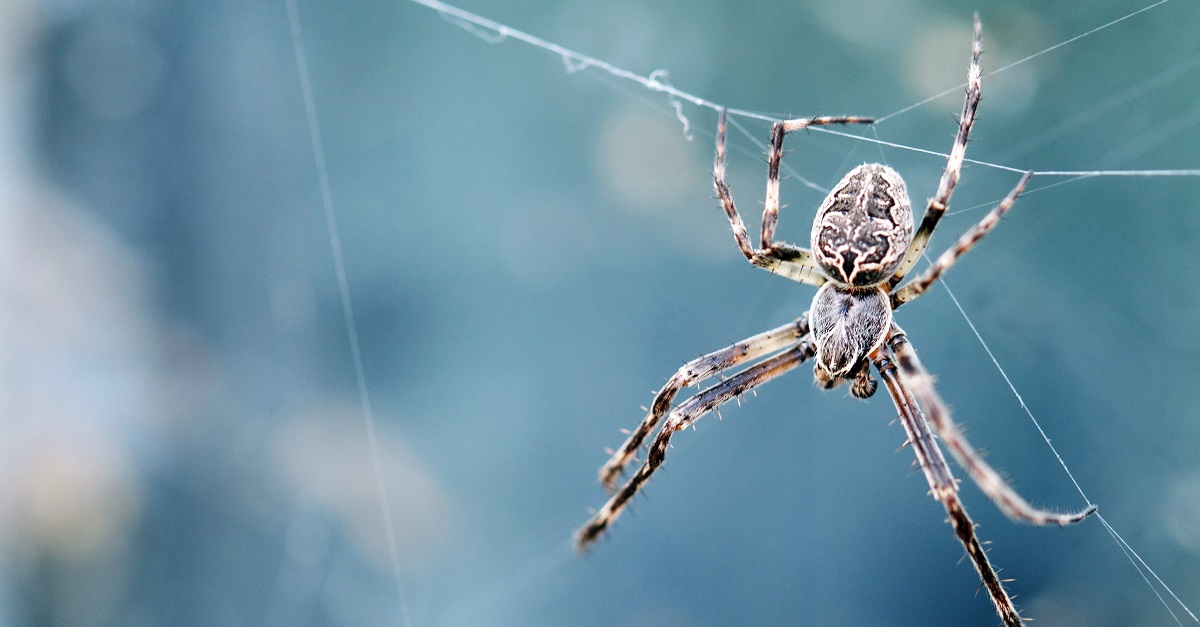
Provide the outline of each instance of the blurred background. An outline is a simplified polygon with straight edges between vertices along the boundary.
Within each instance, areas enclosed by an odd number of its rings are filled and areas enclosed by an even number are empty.
[[[612,534],[584,559],[571,553],[570,535],[605,498],[594,473],[668,376],[684,361],[789,320],[807,309],[813,290],[755,270],[739,256],[711,189],[713,112],[686,105],[687,133],[665,97],[590,70],[570,73],[558,57],[518,42],[488,43],[420,5],[396,1],[298,2],[372,404],[412,625],[988,625],[998,621],[907,449],[885,393],[865,402],[814,388],[807,367],[678,436],[665,468]],[[0,5],[0,619],[3,625],[403,625],[347,336],[283,1],[4,0]],[[1200,302],[1200,177],[1094,177],[1027,194],[1000,227],[947,277],[951,288],[1100,511],[1188,605],[1200,607]],[[985,71],[1006,65],[1151,4],[1006,2],[506,2],[471,0],[464,8],[642,74],[665,68],[676,87],[731,106],[783,114],[887,115],[965,81],[972,9],[984,18]],[[984,80],[984,103],[968,157],[1024,170],[1200,168],[1200,4],[1174,0]],[[967,481],[963,497],[1025,613],[1040,625],[1167,625],[1175,622],[1097,519],[1061,531],[1012,524]],[[1066,510],[1085,504],[942,287],[897,315],[972,438],[1035,504]],[[787,163],[824,188],[857,163],[884,160],[900,170],[918,204],[934,191],[944,158],[813,132],[789,138]],[[857,133],[940,153],[950,148],[962,95],[959,91]],[[940,252],[1016,183],[1014,173],[968,166],[950,211],[930,249]],[[753,232],[766,173],[759,148],[734,131],[729,181]],[[781,236],[803,244],[822,193],[785,180]],[[1039,176],[1031,189],[1067,180]],[[767,124],[745,123],[764,141]]]

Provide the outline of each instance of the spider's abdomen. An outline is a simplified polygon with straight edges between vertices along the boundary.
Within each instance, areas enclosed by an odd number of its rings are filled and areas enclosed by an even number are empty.
[[[887,294],[881,288],[858,288],[827,282],[818,291],[814,298],[810,311],[811,332],[816,344],[816,367],[820,375],[822,368],[832,379],[845,376],[885,339],[892,320],[892,312]]]
[[[913,236],[913,219],[911,206],[904,182],[895,170],[882,164],[864,164],[849,172],[834,188],[820,206],[814,221],[811,237],[811,247],[816,260],[830,279],[847,285],[866,286],[877,285],[889,279],[901,263]]]

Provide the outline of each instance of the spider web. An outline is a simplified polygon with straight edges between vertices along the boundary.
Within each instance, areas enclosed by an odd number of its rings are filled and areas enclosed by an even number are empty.
[[[692,124],[684,104],[716,111],[726,106],[675,87],[664,70],[642,75],[596,57],[589,56],[438,0],[409,0],[435,10],[443,18],[494,45],[516,40],[560,57],[568,74],[600,72],[609,77],[601,82],[661,111],[663,106],[625,88],[629,82],[667,98],[668,112],[676,117],[688,141],[697,133],[711,138],[711,132]],[[405,625],[410,624],[402,567],[396,548],[396,531],[392,528],[390,508],[380,469],[380,454],[375,439],[375,428],[353,311],[315,105],[305,57],[305,47],[294,0],[287,0],[288,10],[326,218],[362,408],[370,439],[369,446],[376,474],[380,503],[391,549],[391,559]],[[1184,168],[1063,170],[1053,169],[1038,170],[967,158],[967,162],[983,168],[1010,173],[1034,172],[1034,181],[1023,197],[1089,179],[1108,177],[1200,177],[1200,169]],[[889,131],[890,122],[944,98],[957,97],[964,85],[955,86],[876,118],[869,137],[826,128],[811,128],[813,132],[877,147],[886,162],[885,149],[945,157],[945,153],[879,138],[879,133]],[[1200,625],[1198,617],[1101,513],[1096,517],[1176,623],[1182,625],[1181,615]],[[950,287],[943,282],[944,290],[1035,428],[1087,505],[1093,504],[1042,426]],[[1139,96],[1200,66],[1195,60],[1175,64],[1144,82],[1085,109],[1057,131],[1064,134]],[[985,77],[998,75],[1167,4],[1171,0],[1160,0],[985,73]],[[762,141],[735,118],[769,123],[790,116],[729,107],[732,126],[760,151],[766,149]],[[548,574],[563,563],[551,557],[565,545],[561,542],[528,561],[517,580]],[[785,160],[784,167],[795,181],[816,192],[827,193],[827,188],[807,177]],[[997,199],[950,211],[948,216],[975,211],[994,205]],[[1168,131],[1194,124],[1194,112],[1184,112],[1191,115],[1164,126]],[[734,149],[757,157],[753,150],[735,144]]]

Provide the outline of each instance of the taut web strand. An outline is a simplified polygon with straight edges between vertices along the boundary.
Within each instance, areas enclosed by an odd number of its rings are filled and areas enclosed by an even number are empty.
[[[649,90],[667,95],[687,134],[688,122],[682,111],[680,100],[715,111],[726,109],[729,115],[769,122],[780,121],[778,117],[744,109],[726,106],[687,92],[659,79],[666,74],[664,70],[657,70],[646,76],[535,36],[438,0],[408,0],[436,11],[444,18],[489,43],[496,44],[513,39],[560,56],[569,74],[595,68],[618,78],[632,81]],[[1035,175],[1052,176],[1177,176],[1200,177],[1200,169],[1160,169],[1150,170],[1040,171],[1035,171]],[[1160,0],[1154,4],[1098,27],[996,70],[994,74],[1034,58],[1170,1]],[[820,127],[810,127],[809,130],[826,133],[929,155],[947,157],[944,153],[894,143]],[[957,87],[901,110],[875,119],[877,124],[961,88]],[[1023,173],[1030,169],[965,159],[965,162],[1001,170]]]
[[[346,329],[354,366],[360,402],[368,439],[369,450],[383,521],[388,542],[389,554],[398,593],[403,624],[407,627],[411,624],[398,549],[397,537],[386,488],[374,417],[367,388],[364,368],[335,213],[330,185],[303,41],[296,0],[286,0],[290,30],[306,113],[309,132],[339,289]]]

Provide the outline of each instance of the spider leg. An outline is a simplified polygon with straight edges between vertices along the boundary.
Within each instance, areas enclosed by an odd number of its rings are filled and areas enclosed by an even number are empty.
[[[963,545],[1006,627],[1019,627],[1024,625],[1019,613],[990,562],[975,533],[975,527],[958,496],[957,482],[950,469],[943,454],[905,381],[900,376],[887,348],[879,347],[871,356],[898,412],[907,436],[934,497],[944,506],[957,538]]]
[[[893,293],[891,297],[891,302],[893,310],[905,303],[915,299],[927,291],[944,273],[950,269],[959,258],[968,252],[999,223],[1000,219],[1011,207],[1032,176],[1032,173],[1026,173],[1011,192],[978,223],[960,237],[954,245],[943,253],[933,264],[920,275]]]
[[[576,549],[582,553],[610,526],[630,500],[664,461],[671,436],[720,406],[759,385],[775,378],[791,370],[815,354],[815,345],[806,338],[795,346],[691,397],[672,411],[651,446],[647,460],[639,469],[576,534]]]
[[[836,124],[849,124],[853,123],[870,124],[874,122],[871,118],[852,116],[819,116],[821,117],[802,118],[775,122],[772,129],[771,141],[768,154],[768,176],[765,202],[761,228],[761,243],[764,249],[770,250],[775,246],[774,237],[775,229],[778,218],[780,191],[780,169],[783,142],[786,134],[812,126]]]
[[[894,288],[913,267],[924,251],[934,230],[947,208],[952,193],[960,175],[968,139],[980,100],[981,80],[980,58],[981,54],[981,23],[977,12],[974,16],[974,34],[972,48],[972,58],[968,73],[968,86],[960,119],[959,128],[937,191],[934,197],[930,199],[925,214],[904,258],[897,270],[888,283],[888,288]]]
[[[905,381],[923,406],[935,430],[949,448],[952,454],[983,492],[1011,519],[1038,525],[1061,525],[1079,522],[1096,511],[1095,505],[1074,513],[1061,514],[1035,508],[1022,497],[983,459],[954,422],[948,409],[933,386],[933,378],[924,368],[902,330],[893,324],[887,343],[896,356]]]
[[[809,329],[807,313],[793,322],[743,340],[723,349],[708,354],[691,361],[680,368],[657,393],[649,411],[637,428],[601,469],[599,475],[600,482],[609,491],[616,489],[616,480],[661,418],[670,410],[673,399],[680,390],[737,365],[760,358],[793,345],[808,333]]]
[[[828,280],[817,269],[817,264],[810,250],[785,243],[773,241],[774,226],[778,215],[778,172],[783,133],[810,125],[859,122],[868,123],[867,118],[835,118],[829,117],[777,122],[773,134],[769,171],[774,172],[768,180],[768,199],[763,220],[763,248],[755,248],[752,244],[725,179],[725,161],[726,155],[725,140],[727,111],[722,109],[718,126],[714,172],[714,187],[730,222],[737,245],[743,254],[752,264],[794,281],[820,286]]]

